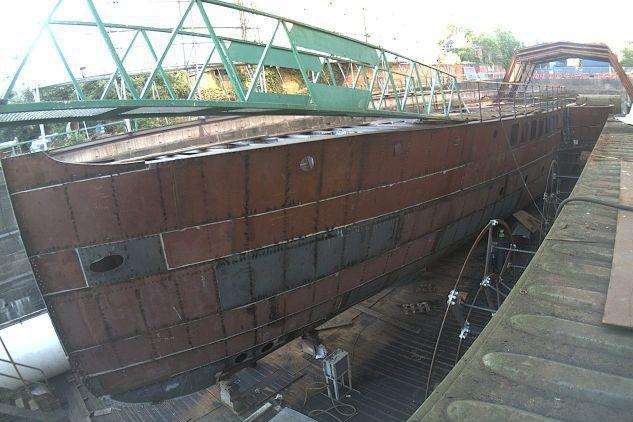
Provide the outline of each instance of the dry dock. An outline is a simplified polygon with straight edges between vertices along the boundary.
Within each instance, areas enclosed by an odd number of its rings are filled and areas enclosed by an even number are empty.
[[[459,324],[452,318],[448,318],[435,362],[430,384],[435,390],[424,404],[429,367],[447,295],[456,278],[467,251],[463,249],[441,259],[421,273],[412,274],[409,284],[389,288],[328,322],[320,335],[329,348],[340,347],[352,353],[352,373],[355,390],[341,401],[354,407],[349,417],[334,412],[337,418],[349,421],[452,420],[575,420],[627,420],[633,407],[633,331],[609,327],[602,323],[605,302],[610,279],[616,232],[617,210],[585,203],[571,203],[564,208],[546,239],[500,310],[474,342],[468,337],[462,350],[463,357],[451,372],[458,355]],[[331,403],[324,393],[320,363],[305,357],[295,341],[261,359],[256,367],[244,369],[232,380],[239,416],[220,401],[220,391],[214,386],[188,396],[157,404],[125,405],[92,398],[76,386],[61,382],[71,418],[94,412],[91,420],[102,422],[126,420],[238,421],[278,394],[283,395],[284,404],[320,421],[330,421]],[[601,135],[571,196],[590,196],[609,201],[620,200],[622,162],[633,161],[633,127],[611,120]],[[428,313],[403,314],[403,304],[426,302],[432,306]],[[481,250],[466,272],[471,277],[481,277],[482,257]],[[481,313],[470,317],[472,327],[483,327],[489,320]]]
[[[612,208],[585,203],[570,203],[564,209],[529,266],[498,313],[457,365],[410,420],[415,421],[454,420],[484,420],[488,421],[525,420],[621,421],[630,420],[633,407],[633,331],[602,324],[613,261],[618,211]],[[633,127],[610,120],[601,135],[571,196],[587,196],[609,201],[621,201],[621,190],[632,189],[621,177],[622,164],[633,160]],[[633,261],[625,264],[633,274]]]

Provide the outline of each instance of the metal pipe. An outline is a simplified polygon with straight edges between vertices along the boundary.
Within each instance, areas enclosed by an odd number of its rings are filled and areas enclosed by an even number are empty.
[[[490,271],[490,262],[492,254],[493,240],[493,232],[494,228],[497,224],[497,220],[491,220],[489,225],[488,234],[488,240],[486,248],[486,253],[484,269],[484,278],[489,278],[490,276],[489,269]],[[495,304],[490,292],[487,288],[484,287],[484,294],[489,307],[492,308]],[[481,286],[484,286],[483,281]]]
[[[489,308],[482,307],[472,304],[468,304],[464,303],[463,306],[470,308],[484,311],[489,312],[493,315],[497,312],[496,310]]]
[[[507,251],[512,252],[518,252],[522,253],[535,254],[536,252],[534,251],[526,250],[515,248],[509,248],[498,246],[494,245],[496,246],[493,246],[494,249]]]
[[[480,81],[477,81],[478,100],[479,106],[480,121],[483,121],[483,116],[481,98]]]

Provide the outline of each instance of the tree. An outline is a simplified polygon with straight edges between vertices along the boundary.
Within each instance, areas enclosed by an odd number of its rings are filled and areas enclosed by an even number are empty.
[[[477,64],[499,64],[507,67],[511,58],[516,50],[521,48],[525,45],[510,31],[502,28],[498,28],[491,33],[481,33],[477,34],[469,29],[453,25],[449,25],[448,30],[448,36],[438,44],[444,51],[457,54],[462,62],[471,62]]]
[[[622,66],[629,67],[633,67],[633,42],[628,42],[624,49],[622,51],[621,59],[620,61]]]
[[[491,36],[484,36],[483,40],[479,40],[481,46],[485,45],[488,47],[485,51],[489,52],[491,58],[494,64],[502,64],[506,69],[508,66],[510,61],[516,50],[523,48],[524,46],[523,42],[517,39],[511,31],[500,28],[497,28]]]

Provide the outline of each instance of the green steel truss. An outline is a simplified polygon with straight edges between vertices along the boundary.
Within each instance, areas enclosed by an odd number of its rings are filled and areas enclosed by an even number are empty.
[[[64,0],[58,0],[7,86],[0,104],[0,125],[18,125],[75,120],[107,120],[162,116],[236,114],[297,114],[424,118],[434,117],[447,118],[463,111],[457,79],[452,75],[386,49],[278,16],[217,0],[190,0],[174,26],[170,28],[104,22],[93,0],[84,0],[91,16],[90,20],[57,20],[53,17]],[[49,36],[77,97],[71,100],[22,102],[13,101],[14,89],[34,47],[42,36]],[[114,70],[102,78],[106,86],[97,98],[88,98],[84,91],[84,81],[75,75],[54,33],[70,27],[82,27],[94,30],[108,51]],[[176,93],[170,80],[174,70],[166,68],[165,59],[175,48],[178,37],[201,40],[209,48],[204,63],[198,63],[187,93]],[[214,21],[215,14],[209,8],[227,9],[268,21],[273,31],[266,43],[220,35],[221,22]],[[154,59],[152,70],[141,75],[135,74],[126,67],[126,60],[138,42],[143,43]],[[210,72],[227,81],[227,94],[219,98],[205,97],[200,84]],[[272,72],[279,74],[280,69],[295,73],[298,83],[293,90],[284,86],[271,89],[266,82],[266,75]],[[112,31],[128,31],[133,34],[130,43],[118,52],[112,38]],[[203,26],[191,29],[184,26],[191,13],[199,13]],[[168,35],[168,42],[157,52],[151,39],[154,34]],[[155,96],[157,80],[165,90],[164,99]],[[113,85],[117,85],[117,99],[107,98]]]

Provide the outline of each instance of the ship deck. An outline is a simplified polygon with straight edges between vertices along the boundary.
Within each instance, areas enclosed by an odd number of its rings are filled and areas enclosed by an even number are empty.
[[[399,130],[409,130],[430,129],[448,125],[475,124],[481,121],[486,121],[513,118],[530,115],[544,111],[542,107],[528,106],[513,110],[499,109],[491,105],[487,105],[468,117],[442,120],[354,118],[330,116],[234,116],[201,120],[108,137],[53,150],[50,155],[61,161],[80,163],[107,164],[119,164],[135,162],[143,162],[152,164],[198,156],[221,154],[231,151],[257,148],[283,144]],[[560,100],[572,104],[574,99]]]
[[[414,421],[453,420],[531,420],[618,421],[630,419],[633,406],[633,331],[609,326],[602,323],[614,255],[626,252],[615,248],[618,210],[604,206],[575,202],[565,207],[537,253],[500,310],[458,364],[410,420]],[[622,163],[633,160],[633,126],[610,120],[603,131],[571,196],[587,196],[603,200],[618,201],[622,191],[633,188],[620,178]],[[618,261],[633,271],[632,262]]]

